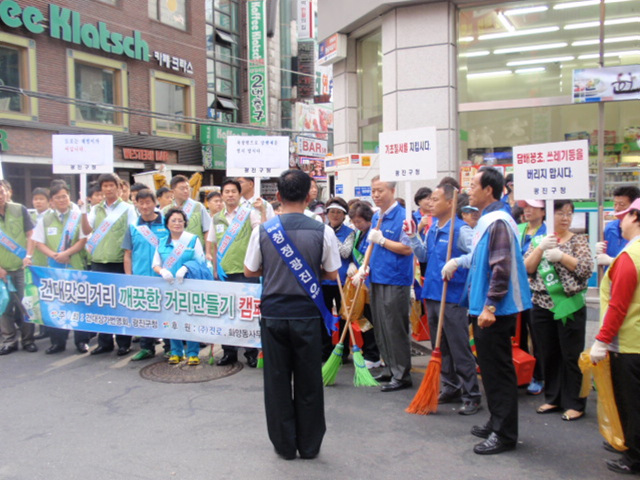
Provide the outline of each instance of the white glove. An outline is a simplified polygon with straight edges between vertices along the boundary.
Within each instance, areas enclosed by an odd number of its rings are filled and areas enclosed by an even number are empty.
[[[81,214],[86,214],[87,212],[87,206],[86,202],[82,201],[83,202],[77,202],[81,205],[79,205]]]
[[[358,271],[358,267],[352,262],[351,264],[350,262],[347,272],[347,276],[349,277],[353,277]]]
[[[613,258],[608,255],[605,253],[601,253],[596,256],[597,265],[602,266],[608,266],[613,262]]]
[[[174,278],[171,272],[168,270],[164,268],[162,268],[159,273],[160,273],[161,277],[169,283],[172,284],[174,280]]]
[[[444,265],[441,271],[442,279],[445,280],[450,280],[454,274],[458,267],[458,263],[456,259],[451,259]]]
[[[184,278],[188,271],[188,269],[186,266],[182,266],[177,270],[175,278],[179,284],[183,284]]]
[[[595,364],[605,359],[608,351],[607,344],[596,339],[593,344],[590,351],[590,358],[592,363]]]
[[[417,234],[417,226],[414,220],[404,220],[403,223],[403,230],[408,237],[411,238],[415,237]]]
[[[558,244],[557,237],[554,235],[546,235],[541,241],[539,245],[542,251],[545,251],[556,248]]]
[[[356,274],[352,277],[351,281],[354,286],[357,286],[364,281],[369,274],[369,267],[367,266],[368,267],[361,266],[358,270]]]
[[[598,242],[597,241],[595,251],[596,249],[596,255],[600,255],[601,254],[606,253],[607,247],[607,242],[605,241],[601,241],[603,242]]]
[[[544,258],[549,262],[551,262],[556,263],[561,261],[562,257],[564,254],[560,249],[556,248],[551,249],[544,252]]]
[[[371,229],[368,235],[368,242],[376,244],[380,244],[384,242],[385,238],[380,230],[376,229]]]

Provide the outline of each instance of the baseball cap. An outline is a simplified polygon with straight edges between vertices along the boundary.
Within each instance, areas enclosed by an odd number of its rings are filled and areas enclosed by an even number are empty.
[[[469,205],[467,205],[461,208],[461,212],[466,213],[471,213],[480,211],[477,209],[479,208]]]
[[[640,210],[640,198],[637,198],[630,206],[630,207],[623,211],[614,214],[618,219],[622,219],[629,211],[634,210]]]
[[[521,200],[517,201],[518,206],[522,208],[526,207],[528,205],[534,208],[545,208],[545,201],[543,200],[528,199],[526,200]]]

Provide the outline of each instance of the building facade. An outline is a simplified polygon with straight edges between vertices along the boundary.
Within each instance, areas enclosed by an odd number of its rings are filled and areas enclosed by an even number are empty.
[[[189,174],[203,170],[197,124],[191,119],[207,117],[207,69],[205,49],[205,2],[201,0],[147,0],[134,2],[121,0],[58,0],[54,3],[37,0],[0,1],[0,112],[1,158],[4,176],[13,184],[15,201],[29,203],[31,189],[40,186],[48,186],[52,177],[51,158],[51,136],[55,134],[113,134],[115,170],[122,178],[132,181],[135,173],[155,169],[164,163],[175,173]],[[74,190],[78,184],[77,178],[67,177]]]

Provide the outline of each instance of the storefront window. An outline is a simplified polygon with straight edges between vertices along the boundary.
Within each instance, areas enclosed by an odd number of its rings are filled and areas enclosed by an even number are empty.
[[[379,30],[358,40],[357,47],[358,104],[359,130],[359,147],[361,152],[374,152],[378,147],[378,135],[382,130],[382,64],[381,33]]]
[[[187,30],[186,0],[148,0],[148,13],[149,17],[160,22],[181,30]]]
[[[187,86],[156,79],[155,84],[155,102],[154,111],[161,113],[172,115],[186,116],[186,104]],[[160,119],[156,119],[156,128],[163,131],[184,133],[186,126],[184,123]]]
[[[17,88],[23,88],[23,81],[21,73],[22,53],[21,49],[2,46],[0,46],[0,85]],[[6,91],[0,91],[0,111],[9,112],[22,112],[24,108],[21,95],[17,93]]]
[[[77,99],[104,104],[111,105],[115,105],[115,71],[85,64],[77,62],[75,65],[75,94]],[[116,115],[114,111],[96,107],[79,105],[77,108],[77,119],[80,121],[94,122],[106,124],[113,124],[117,123]]]
[[[574,69],[598,67],[600,2],[565,1],[560,2],[510,2],[479,8],[461,9],[459,17],[458,59],[459,77],[459,99],[461,103],[516,99],[570,96],[573,88],[572,75]],[[614,3],[607,2],[604,29],[605,65],[640,64],[640,1],[619,1]]]

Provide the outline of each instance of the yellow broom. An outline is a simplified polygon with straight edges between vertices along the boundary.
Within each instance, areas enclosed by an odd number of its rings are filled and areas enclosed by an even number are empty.
[[[442,356],[440,348],[444,318],[448,280],[444,280],[440,306],[435,347],[432,353],[431,358],[421,384],[412,401],[405,411],[409,413],[416,414],[426,415],[437,412],[438,402],[438,398],[440,391],[440,379],[442,360]],[[446,262],[450,260],[454,235],[454,230],[457,205],[457,190],[454,189],[450,229]]]

